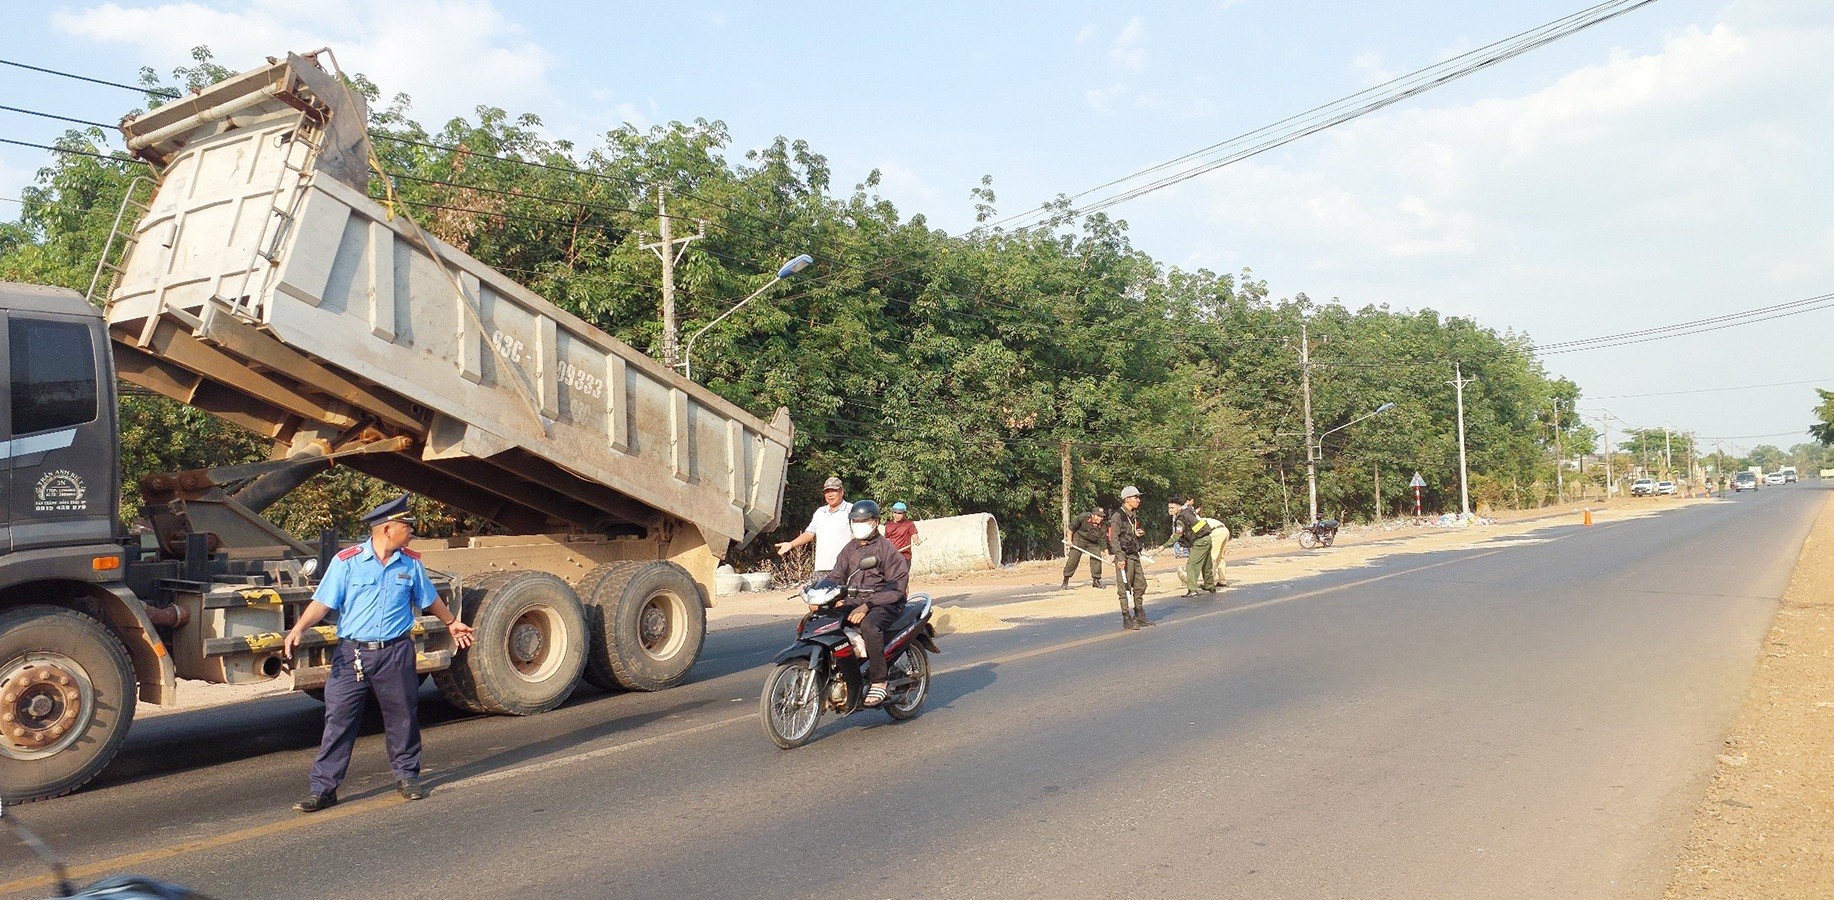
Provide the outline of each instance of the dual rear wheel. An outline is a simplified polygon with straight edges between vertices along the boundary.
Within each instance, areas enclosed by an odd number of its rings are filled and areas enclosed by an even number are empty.
[[[564,702],[582,677],[597,688],[651,691],[671,687],[683,680],[699,655],[705,636],[705,609],[698,586],[681,566],[666,562],[616,562],[596,567],[575,588],[552,574],[530,571],[495,573],[465,586],[463,619],[476,630],[475,643],[434,679],[450,702],[470,711],[527,716],[549,710]]]

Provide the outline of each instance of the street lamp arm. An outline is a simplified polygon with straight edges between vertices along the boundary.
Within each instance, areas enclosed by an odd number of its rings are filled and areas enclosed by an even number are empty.
[[[1316,439],[1321,445],[1323,438],[1334,432],[1339,431],[1386,411],[1394,406],[1393,402],[1385,404],[1373,411],[1320,434]]]
[[[692,378],[690,361],[693,347],[699,337],[757,297],[782,280],[782,277],[773,277],[770,281],[739,302],[694,333],[685,344],[684,353],[684,369],[686,377]]]

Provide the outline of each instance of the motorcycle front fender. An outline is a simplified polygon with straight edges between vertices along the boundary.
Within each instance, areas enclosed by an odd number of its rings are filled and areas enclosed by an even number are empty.
[[[812,670],[818,669],[823,653],[827,649],[820,644],[811,642],[800,642],[778,652],[772,660],[772,665],[782,665],[790,661],[800,658],[807,659]]]

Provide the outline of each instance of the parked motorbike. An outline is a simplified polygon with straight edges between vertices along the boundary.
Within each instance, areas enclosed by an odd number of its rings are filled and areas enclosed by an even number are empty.
[[[792,749],[809,741],[826,710],[845,717],[863,709],[866,680],[865,643],[857,628],[844,620],[848,609],[841,602],[862,592],[856,586],[825,585],[804,587],[801,597],[810,609],[797,626],[797,641],[776,655],[759,703],[765,733],[779,748]],[[930,685],[929,655],[938,652],[931,623],[932,599],[925,593],[909,596],[904,611],[888,630],[884,647],[888,665],[889,696],[879,707],[895,720],[910,720],[921,713]],[[870,556],[861,561],[861,569],[876,568],[878,559]]]
[[[1298,534],[1298,540],[1301,546],[1306,549],[1313,549],[1321,546],[1328,547],[1332,545],[1339,529],[1339,521],[1334,519],[1325,519],[1314,523],[1300,530]]]

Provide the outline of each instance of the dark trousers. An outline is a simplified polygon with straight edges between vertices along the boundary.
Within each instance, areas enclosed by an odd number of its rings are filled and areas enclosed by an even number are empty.
[[[421,740],[417,717],[420,676],[415,672],[416,648],[414,641],[408,638],[378,650],[360,650],[363,680],[357,681],[356,659],[359,652],[354,642],[344,641],[335,646],[329,679],[325,687],[325,720],[321,747],[310,774],[311,791],[321,793],[335,790],[346,775],[363,716],[365,695],[373,692],[381,709],[392,772],[397,780],[418,777],[420,768]]]
[[[1104,548],[1099,544],[1073,540],[1066,557],[1062,579],[1066,581],[1074,576],[1080,561],[1087,556],[1092,580],[1099,582],[1102,574],[1102,562],[1101,558]]]
[[[1128,595],[1131,589],[1133,609],[1137,610],[1142,609],[1144,596],[1147,588],[1147,582],[1139,556],[1135,555],[1127,555],[1122,558],[1122,571],[1116,573],[1116,587],[1123,611],[1127,613]]]
[[[869,682],[882,682],[888,680],[888,663],[884,654],[885,631],[893,625],[903,610],[903,603],[890,606],[868,606],[865,618],[858,626],[867,652],[867,677]]]

